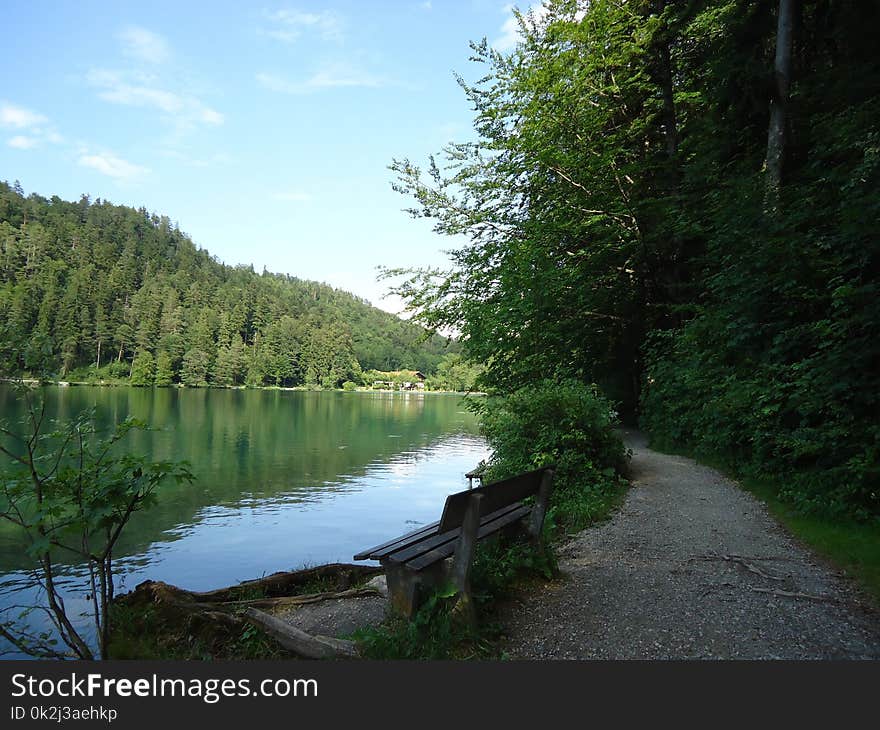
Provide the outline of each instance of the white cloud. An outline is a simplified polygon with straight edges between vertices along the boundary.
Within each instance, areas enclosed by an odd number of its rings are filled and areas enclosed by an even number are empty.
[[[425,10],[429,12],[432,8],[432,3],[430,0],[426,0],[426,1],[421,3],[420,7]]]
[[[25,132],[27,134],[16,134],[7,140],[7,145],[12,148],[23,150],[35,148],[44,142],[59,144],[63,142],[63,138],[48,122],[47,116],[17,105],[5,102],[0,104],[0,127]]]
[[[81,166],[93,169],[110,177],[121,180],[130,180],[141,176],[147,173],[148,169],[129,162],[110,153],[100,153],[96,154],[82,154],[77,161]]]
[[[98,90],[98,96],[103,100],[122,105],[151,108],[161,111],[179,126],[188,127],[198,124],[219,125],[224,122],[224,115],[209,107],[193,96],[176,93],[144,83],[141,77],[130,79],[128,75],[116,71],[92,70],[87,76],[87,82]]]
[[[34,112],[23,107],[7,103],[0,104],[0,125],[18,129],[25,129],[45,123],[48,119],[41,114]]]
[[[387,80],[363,70],[342,64],[334,64],[317,71],[307,78],[300,81],[292,81],[278,75],[266,73],[257,73],[256,78],[257,82],[266,89],[280,93],[293,94],[305,94],[328,88],[359,87],[377,88],[387,85]]]
[[[270,29],[264,31],[266,35],[287,43],[293,43],[306,33],[316,34],[325,41],[341,42],[343,38],[343,23],[341,17],[333,11],[307,12],[295,9],[283,9],[267,15],[267,19],[274,24]]]
[[[289,202],[309,202],[313,200],[313,196],[307,193],[296,191],[291,191],[289,192],[279,192],[274,194],[273,197],[275,200]]]
[[[31,149],[39,143],[36,138],[22,135],[16,135],[7,141],[8,146],[17,149],[24,150]]]
[[[125,55],[131,58],[153,64],[162,64],[170,58],[170,47],[163,37],[146,29],[135,26],[129,26],[121,31],[117,36],[122,43]]]

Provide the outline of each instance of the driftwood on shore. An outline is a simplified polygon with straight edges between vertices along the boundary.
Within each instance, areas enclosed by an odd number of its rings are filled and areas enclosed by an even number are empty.
[[[317,635],[313,636],[278,618],[250,606],[244,613],[250,621],[263,629],[286,649],[299,656],[312,659],[345,658],[358,658],[358,652],[354,642],[336,638]]]
[[[206,592],[188,592],[197,602],[216,603],[242,602],[248,595],[265,599],[332,591],[341,592],[349,590],[354,586],[382,573],[378,567],[333,563],[295,571],[279,572],[257,579],[243,582],[233,586]],[[321,587],[326,591],[304,590],[311,587]]]
[[[203,644],[221,649],[224,643],[232,641],[250,624],[257,626],[287,651],[304,658],[350,658],[358,656],[354,643],[327,636],[313,636],[260,609],[277,611],[328,600],[381,595],[382,591],[371,585],[363,585],[368,579],[381,573],[379,568],[342,564],[330,564],[298,571],[281,572],[229,587],[206,592],[195,592],[157,581],[146,581],[138,585],[135,590],[118,598],[116,604],[136,611],[148,609],[161,615],[162,623],[169,631],[186,637],[199,636]]]

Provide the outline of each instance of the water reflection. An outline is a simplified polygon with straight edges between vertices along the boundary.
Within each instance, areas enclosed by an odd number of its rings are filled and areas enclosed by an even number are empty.
[[[117,553],[122,586],[127,589],[147,578],[166,581],[194,590],[207,590],[276,571],[331,561],[349,561],[354,552],[437,518],[447,494],[467,487],[463,474],[486,456],[486,445],[477,433],[474,417],[462,409],[460,397],[388,394],[283,392],[279,391],[155,390],[84,388],[49,389],[45,392],[51,414],[67,419],[84,407],[95,406],[97,422],[107,427],[132,415],[162,428],[135,436],[127,446],[154,459],[188,459],[198,480],[193,484],[163,486],[156,507],[135,517]],[[23,603],[27,593],[20,541],[9,526],[0,529],[0,606]],[[77,600],[86,576],[78,565],[63,567],[69,600]],[[0,407],[9,422],[22,409],[8,389],[0,388]]]

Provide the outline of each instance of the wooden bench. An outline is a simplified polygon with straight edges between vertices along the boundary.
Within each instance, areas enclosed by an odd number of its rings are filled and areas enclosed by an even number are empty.
[[[469,599],[469,575],[477,541],[509,527],[524,526],[529,536],[537,542],[540,537],[552,487],[554,467],[545,467],[504,480],[447,496],[441,520],[354,555],[354,560],[378,560],[385,570],[393,610],[407,617],[413,616],[429,587],[451,583],[459,593]],[[522,502],[533,495],[536,499],[531,506]]]

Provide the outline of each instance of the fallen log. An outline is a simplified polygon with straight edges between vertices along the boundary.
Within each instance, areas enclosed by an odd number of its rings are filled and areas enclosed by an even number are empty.
[[[295,571],[277,572],[261,578],[242,582],[237,585],[205,592],[188,592],[198,602],[214,602],[225,603],[238,601],[248,596],[257,596],[261,598],[284,597],[303,592],[303,588],[316,585],[326,585],[328,590],[339,592],[349,590],[354,586],[382,573],[382,569],[375,566],[365,566],[335,563]],[[316,594],[316,590],[308,590],[308,594]]]
[[[330,564],[298,571],[279,573],[225,588],[204,592],[188,591],[162,582],[146,581],[138,585],[132,592],[118,596],[113,605],[125,617],[118,624],[128,635],[118,634],[121,642],[135,645],[148,635],[155,644],[150,653],[188,656],[187,652],[221,658],[229,656],[235,658],[244,628],[249,624],[257,626],[282,648],[298,656],[313,658],[341,658],[358,656],[353,643],[326,636],[312,636],[263,611],[284,611],[329,600],[383,596],[387,594],[380,568],[342,564]],[[363,585],[373,575],[373,580]]]
[[[336,592],[307,594],[299,595],[237,600],[208,603],[199,603],[198,605],[208,607],[212,606],[270,608],[284,608],[311,604],[327,600],[374,596],[383,595],[379,589],[371,587],[365,587]]]
[[[319,635],[312,636],[283,621],[253,607],[248,607],[245,612],[246,617],[253,623],[270,635],[284,648],[299,656],[312,659],[347,658],[355,658],[359,656],[355,643],[350,641]]]

